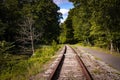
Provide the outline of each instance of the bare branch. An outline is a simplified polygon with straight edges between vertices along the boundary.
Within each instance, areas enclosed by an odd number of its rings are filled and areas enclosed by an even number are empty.
[[[42,32],[38,32],[34,27],[35,26],[33,26],[35,22],[32,17],[26,17],[24,21],[22,22],[24,23],[19,24],[19,25],[21,29],[19,32],[20,36],[21,37],[17,40],[23,43],[21,44],[23,44],[21,48],[24,48],[22,49],[26,50],[26,45],[30,45],[29,44],[31,45],[31,50],[33,54],[34,52],[34,42],[35,40],[39,40],[41,37],[43,33]]]

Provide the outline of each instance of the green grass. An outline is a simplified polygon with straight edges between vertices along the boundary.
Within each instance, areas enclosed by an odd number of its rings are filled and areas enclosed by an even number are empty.
[[[97,75],[97,74],[101,74],[100,70],[96,68],[92,71],[92,72]]]
[[[84,45],[81,43],[77,43],[79,44],[75,44],[75,46],[81,46],[89,48],[103,52],[107,53],[108,54],[112,54],[114,56],[120,57],[120,53],[114,52],[111,53],[110,50],[106,49],[107,48],[102,48],[94,46]]]
[[[120,57],[120,53],[114,52],[111,53],[110,50],[104,48],[94,47],[88,47],[94,49],[94,50],[98,50],[102,52],[105,52],[107,54],[112,54],[114,56]]]
[[[30,76],[35,75],[40,72],[42,71],[43,67],[44,64],[50,60],[51,60],[51,57],[55,55],[55,52],[60,48],[56,45],[52,45],[54,46],[45,46],[38,48],[35,52],[35,54],[30,57],[29,57],[25,55],[8,55],[10,56],[9,59],[1,60],[0,61],[0,79],[5,80],[29,80]]]
[[[100,58],[96,57],[94,58],[97,60],[102,61]]]

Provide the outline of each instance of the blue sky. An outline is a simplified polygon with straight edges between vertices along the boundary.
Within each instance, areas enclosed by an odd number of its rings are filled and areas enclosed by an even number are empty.
[[[52,0],[60,7],[60,11],[63,15],[63,19],[61,19],[61,22],[64,22],[68,15],[68,13],[71,8],[73,8],[73,4],[67,0]]]

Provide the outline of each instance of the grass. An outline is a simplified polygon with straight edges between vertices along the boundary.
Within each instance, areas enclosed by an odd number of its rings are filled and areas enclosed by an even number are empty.
[[[114,52],[111,53],[110,50],[107,49],[94,46],[84,45],[80,43],[79,43],[74,46],[81,46],[90,48],[96,50],[107,53],[108,54],[112,54],[114,56],[120,57],[120,53]]]
[[[103,61],[99,58],[94,56],[96,60]]]
[[[42,71],[43,67],[43,65],[49,61],[50,59],[51,61],[51,57],[55,55],[55,52],[60,48],[56,45],[52,45],[54,46],[45,46],[38,48],[35,52],[35,54],[30,57],[29,57],[25,55],[8,55],[10,56],[9,59],[5,59],[4,61],[0,60],[0,79],[5,80],[29,80],[30,76],[35,75],[40,72]]]
[[[111,53],[110,50],[102,48],[96,47],[88,47],[94,49],[94,50],[98,50],[102,52],[105,52],[107,54],[112,54],[114,56],[120,57],[120,53],[114,52]]]
[[[93,70],[93,73],[97,75],[101,74],[100,70],[96,68]]]

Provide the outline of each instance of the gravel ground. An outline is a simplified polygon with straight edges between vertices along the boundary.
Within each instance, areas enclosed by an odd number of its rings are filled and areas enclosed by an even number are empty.
[[[111,54],[107,54],[104,52],[96,50],[89,48],[78,46],[79,49],[83,50],[88,53],[89,53],[103,61],[111,66],[116,69],[120,71],[120,57],[114,56]]]
[[[67,47],[67,48],[64,61],[60,72],[59,74],[59,78],[54,80],[86,80],[86,79],[82,71],[82,69],[79,64],[76,58],[76,55],[72,49],[68,46]]]
[[[59,70],[58,68],[57,71],[53,79],[51,80],[86,80],[86,78],[83,73],[82,70],[82,69],[79,64],[76,58],[76,55],[72,49],[68,46],[66,46],[67,48],[65,55],[64,53],[64,57],[63,61],[64,59],[63,63],[59,66]],[[47,80],[47,79],[53,71],[57,61],[58,61],[59,55],[57,59],[56,57],[56,59],[48,69],[48,70],[45,71],[45,74],[43,74],[44,79],[42,80]]]
[[[78,46],[76,50],[77,52],[80,56],[82,60],[86,66],[91,75],[92,75],[93,79],[94,80],[120,80],[120,72],[117,70],[109,66],[109,65],[98,59],[97,59],[93,56],[87,52],[85,51],[87,50],[84,50],[79,47]]]
[[[94,80],[120,80],[120,71],[119,73],[120,67],[120,63],[117,61],[120,61],[120,58],[118,57],[113,56],[109,54],[106,54],[102,52],[95,50],[91,50],[93,49],[78,46],[76,49],[77,52],[83,61],[91,75],[92,75],[93,79]],[[64,49],[62,49],[59,54],[58,56],[53,63],[50,64],[52,65],[46,66],[49,68],[45,70],[45,72],[39,74],[30,79],[31,80],[48,80],[45,77],[46,75],[47,77],[50,72],[51,74],[51,71],[54,66],[59,59],[59,55],[60,57],[64,51]],[[70,60],[69,61],[67,57],[66,59],[67,61],[66,65],[69,66],[67,65],[71,66],[73,65],[72,63],[72,59]],[[68,50],[67,53],[68,51],[68,56],[66,53],[65,55],[71,58],[70,56],[72,56],[71,51]],[[106,63],[107,63],[113,66],[117,68],[119,69],[117,70],[107,65]],[[72,78],[68,79],[64,79],[67,80],[74,80],[71,76],[72,75],[73,75],[71,72],[70,76]],[[67,68],[62,71],[65,72],[63,71],[68,72],[65,70],[70,70]],[[79,78],[78,79],[74,79],[77,80],[84,80]],[[95,56],[98,57],[98,58],[93,57]],[[97,59],[100,58],[102,60]],[[118,65],[116,66],[113,65]],[[76,67],[75,70],[77,69]],[[65,67],[64,65],[63,67]],[[63,78],[62,80],[64,80]],[[75,65],[74,66],[75,68]]]

